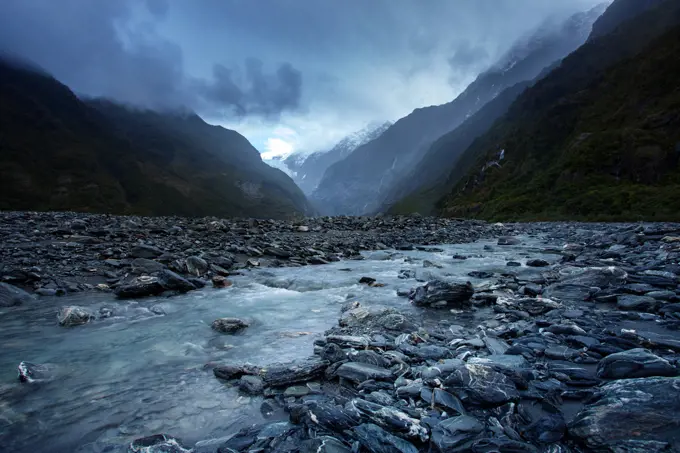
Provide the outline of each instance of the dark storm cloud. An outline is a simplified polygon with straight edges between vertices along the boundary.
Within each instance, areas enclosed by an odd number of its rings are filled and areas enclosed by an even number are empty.
[[[168,14],[171,4],[166,0],[149,0],[139,3],[128,0],[4,0],[0,5],[0,50],[24,57],[38,64],[75,90],[86,95],[111,97],[122,102],[156,108],[188,107],[194,109],[201,107],[224,113],[233,112],[243,116],[252,114],[273,117],[286,110],[293,110],[298,107],[302,88],[302,75],[289,63],[281,64],[273,74],[266,74],[262,61],[252,59],[246,60],[238,78],[233,78],[234,73],[219,64],[215,64],[214,79],[208,80],[189,75],[184,70],[182,49],[178,44],[163,37],[156,30],[155,22]]]
[[[212,82],[198,81],[199,94],[214,107],[226,106],[234,113],[240,116],[252,114],[268,117],[276,115],[285,110],[294,110],[298,108],[302,89],[302,74],[288,63],[281,64],[275,74],[269,75],[264,72],[262,61],[252,58],[245,61],[245,71],[241,71],[218,64],[213,67],[213,78]]]

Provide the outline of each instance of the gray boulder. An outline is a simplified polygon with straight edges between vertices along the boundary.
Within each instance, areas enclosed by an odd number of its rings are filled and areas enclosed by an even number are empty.
[[[336,376],[344,378],[356,383],[360,383],[370,379],[381,380],[393,380],[394,378],[393,373],[388,369],[365,363],[353,362],[349,362],[341,365],[335,372]]]
[[[444,380],[445,388],[460,398],[463,403],[484,406],[499,406],[511,401],[517,401],[519,398],[519,394],[515,385],[508,377],[501,373],[494,371],[492,367],[486,365],[476,364],[467,364],[458,367]]]
[[[353,430],[354,434],[361,445],[367,450],[372,453],[417,453],[418,449],[411,443],[399,437],[394,436],[378,426],[373,424],[368,423],[357,426]]]
[[[484,426],[479,421],[473,417],[465,415],[448,418],[438,423],[432,430],[432,440],[434,444],[440,452],[464,452],[471,451],[472,444],[484,430]]]
[[[117,297],[122,299],[133,298],[139,298],[158,295],[162,293],[165,289],[158,277],[148,276],[140,276],[116,288],[114,292]]]
[[[87,323],[96,317],[96,316],[83,307],[75,306],[67,306],[60,309],[57,316],[58,318],[59,325],[66,327],[71,327]]]
[[[259,395],[263,393],[264,389],[264,383],[262,379],[258,376],[249,375],[245,375],[240,378],[239,385],[239,389],[243,392],[252,395]]]
[[[4,307],[17,306],[30,301],[34,299],[30,294],[23,290],[17,287],[7,283],[0,282],[0,307]]]
[[[212,329],[218,332],[226,334],[234,334],[250,326],[248,323],[238,318],[225,317],[216,319],[211,325]]]
[[[656,376],[676,376],[678,373],[677,369],[668,361],[651,353],[645,349],[637,348],[609,355],[601,360],[598,365],[597,374],[598,378],[611,379],[619,379],[640,378]]]
[[[637,452],[676,451],[680,448],[680,438],[676,435],[680,430],[680,379],[664,377],[629,379],[611,382],[600,389],[594,399],[568,425],[568,433],[590,450],[596,451]]]
[[[410,297],[415,306],[438,308],[444,308],[461,305],[468,302],[474,293],[474,290],[470,282],[464,284],[460,283],[451,283],[435,280],[417,288]]]
[[[162,255],[163,251],[156,247],[144,244],[140,244],[133,247],[130,251],[129,255],[133,258],[142,258],[151,259],[156,258]]]

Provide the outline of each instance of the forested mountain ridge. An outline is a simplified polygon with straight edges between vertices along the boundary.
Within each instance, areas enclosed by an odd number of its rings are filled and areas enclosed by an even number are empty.
[[[68,210],[125,214],[162,215],[205,215],[271,217],[277,218],[308,214],[312,211],[303,194],[285,174],[264,164],[255,148],[240,134],[205,122],[193,113],[161,113],[124,107],[104,100],[81,100],[64,85],[48,75],[12,61],[1,60],[0,67],[0,189],[3,193],[0,210]]]

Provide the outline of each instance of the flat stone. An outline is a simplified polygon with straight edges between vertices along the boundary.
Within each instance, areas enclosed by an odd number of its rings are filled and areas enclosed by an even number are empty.
[[[636,452],[675,451],[680,447],[680,439],[677,435],[680,430],[680,379],[665,377],[650,377],[620,380],[604,385],[598,392],[594,400],[578,413],[568,427],[569,434],[587,448],[596,451]]]
[[[612,354],[602,359],[598,365],[597,376],[606,379],[619,379],[640,378],[656,376],[674,376],[678,375],[678,370],[666,360],[651,353],[645,349],[637,348],[621,352]]]
[[[354,362],[343,363],[337,370],[335,374],[339,377],[344,378],[356,383],[360,383],[369,379],[384,380],[392,380],[394,379],[392,371],[388,369],[369,364]]]
[[[472,444],[484,430],[484,426],[475,418],[467,415],[460,415],[442,421],[435,426],[432,431],[432,442],[440,452],[458,452],[471,451]]]

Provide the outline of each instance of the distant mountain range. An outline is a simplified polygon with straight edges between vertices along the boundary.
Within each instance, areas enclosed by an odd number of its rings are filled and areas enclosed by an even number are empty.
[[[350,155],[355,149],[377,138],[392,125],[391,121],[383,123],[371,123],[362,129],[347,136],[340,141],[328,151],[320,152],[316,152],[308,155],[292,154],[286,158],[283,162],[286,167],[292,174],[293,179],[303,191],[306,195],[311,195],[318,185],[322,178],[327,168]]]
[[[70,210],[126,214],[202,216],[206,215],[284,218],[312,214],[313,210],[302,192],[286,174],[263,163],[258,151],[242,136],[236,132],[206,123],[194,113],[161,113],[129,108],[105,100],[81,100],[54,78],[28,65],[0,59],[0,210]]]
[[[576,14],[559,27],[549,26],[543,27],[531,36],[522,40],[492,68],[482,74],[456,99],[446,104],[418,109],[395,123],[376,139],[358,148],[346,158],[330,166],[311,197],[312,202],[319,206],[324,214],[369,214],[383,210],[406,194],[442,176],[453,163],[456,156],[446,155],[424,163],[428,173],[422,174],[418,166],[436,141],[445,134],[455,129],[502,93],[505,89],[536,78],[545,68],[559,61],[586,41],[596,19],[602,14],[607,5],[601,5],[587,12]],[[487,113],[493,116],[482,121],[476,120],[475,126],[468,129],[478,135],[484,132],[512,101],[506,92],[506,97]],[[514,94],[519,95],[521,89],[516,89]]]

